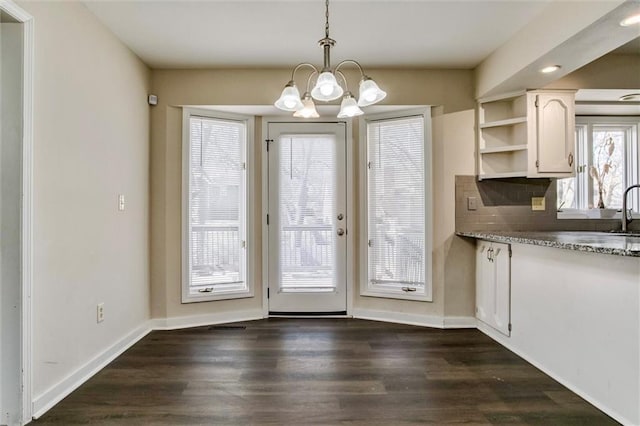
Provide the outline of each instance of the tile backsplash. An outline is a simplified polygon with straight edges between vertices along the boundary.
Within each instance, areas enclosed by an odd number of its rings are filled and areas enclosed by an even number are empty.
[[[585,219],[558,219],[556,207],[556,185],[554,179],[532,179],[520,178],[477,180],[475,176],[456,176],[455,186],[456,208],[456,231],[580,231],[604,231],[616,229],[620,229],[620,220],[611,219],[607,220]],[[545,211],[533,211],[531,205],[531,197],[545,197]],[[475,198],[476,204],[476,210],[470,210],[468,204],[468,198]],[[640,229],[639,220],[631,223],[630,229]]]

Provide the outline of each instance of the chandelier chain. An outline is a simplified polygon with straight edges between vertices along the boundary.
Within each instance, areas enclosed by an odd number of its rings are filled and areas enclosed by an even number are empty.
[[[326,38],[329,38],[329,0],[325,0],[325,6],[326,10],[325,15],[326,16],[325,33]]]

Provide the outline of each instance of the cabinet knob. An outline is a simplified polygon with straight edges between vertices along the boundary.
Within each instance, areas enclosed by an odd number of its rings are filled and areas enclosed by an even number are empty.
[[[573,164],[574,158],[573,153],[570,153],[568,157],[568,162],[569,166],[572,166]]]

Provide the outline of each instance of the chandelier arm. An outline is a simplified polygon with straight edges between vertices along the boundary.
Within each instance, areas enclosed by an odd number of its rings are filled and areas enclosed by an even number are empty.
[[[335,72],[337,72],[339,68],[343,65],[348,63],[355,64],[358,68],[361,74],[361,77],[365,77],[364,71],[362,67],[357,61],[351,59],[347,59],[342,61],[335,67]]]
[[[340,75],[344,83],[344,86],[345,92],[349,92],[348,88],[348,84],[346,78],[344,74],[336,68],[335,73]]]
[[[314,71],[315,73],[319,73],[318,72],[317,68],[313,65],[309,63],[301,63],[297,65],[296,66],[293,70],[291,76],[291,81],[295,81],[295,74],[298,70],[299,69],[305,66],[311,67]]]
[[[314,70],[309,76],[307,81],[306,92],[309,92],[310,90],[310,83],[313,76],[318,74],[318,71],[316,70]]]

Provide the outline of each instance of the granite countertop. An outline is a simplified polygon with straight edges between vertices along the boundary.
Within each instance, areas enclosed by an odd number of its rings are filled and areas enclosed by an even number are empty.
[[[625,256],[640,257],[640,234],[632,236],[625,236],[602,232],[573,231],[547,232],[505,232],[470,231],[455,233],[460,236],[475,238],[494,242],[527,244],[589,252]]]

